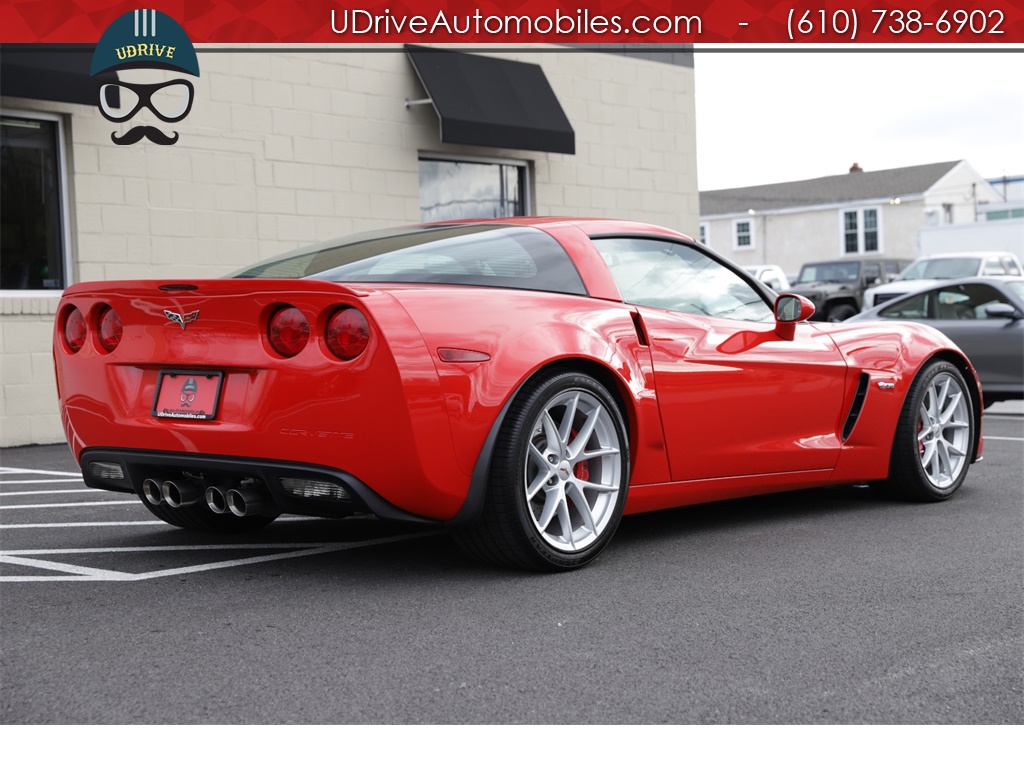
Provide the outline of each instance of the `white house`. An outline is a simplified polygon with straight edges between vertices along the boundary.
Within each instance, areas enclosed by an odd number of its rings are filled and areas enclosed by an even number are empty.
[[[930,222],[921,230],[920,241],[921,255],[952,251],[1007,251],[1013,253],[1024,263],[1024,176],[1005,177],[988,180],[1000,197],[991,201],[979,201],[976,221],[953,224]]]
[[[995,189],[964,160],[877,171],[863,171],[856,162],[846,174],[760,186],[700,192],[700,237],[709,247],[743,265],[771,263],[780,265],[786,273],[796,273],[805,262],[866,255],[911,259],[923,254],[919,235],[926,225],[944,226],[974,223],[980,205],[1002,199]]]

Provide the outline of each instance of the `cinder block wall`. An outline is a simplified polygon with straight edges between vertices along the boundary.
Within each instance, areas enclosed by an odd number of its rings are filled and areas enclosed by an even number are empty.
[[[431,106],[405,107],[405,100],[425,97],[405,53],[396,50],[251,53],[241,47],[233,52],[197,52],[201,69],[192,110],[183,122],[164,127],[182,134],[176,146],[158,146],[145,141],[124,148],[110,142],[113,126],[94,107],[5,98],[1,108],[62,115],[67,139],[73,281],[214,276],[304,244],[357,231],[419,221],[418,157],[423,152],[459,157],[512,158],[531,165],[533,214],[611,216],[644,220],[696,234],[698,219],[693,69],[639,58],[579,51],[487,53],[541,64],[577,135],[575,156],[441,144],[438,120]],[[55,301],[8,293],[0,302],[4,329],[0,397],[0,446],[63,441],[49,354]]]

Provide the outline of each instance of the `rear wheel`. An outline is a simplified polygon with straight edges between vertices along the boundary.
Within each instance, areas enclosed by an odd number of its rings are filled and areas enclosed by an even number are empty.
[[[501,429],[492,462],[485,508],[477,525],[454,532],[461,548],[476,557],[500,565],[538,570],[558,571],[579,567],[596,557],[610,541],[621,518],[628,486],[629,462],[627,432],[619,409],[607,389],[592,377],[580,373],[560,372],[528,385],[513,404]]]
[[[925,367],[918,375],[911,386],[898,423],[890,464],[890,474],[884,486],[904,498],[925,501],[940,501],[952,496],[966,477],[975,440],[975,413],[968,388],[961,372],[949,362],[937,361]]]
[[[234,534],[243,534],[261,529],[274,520],[278,515],[258,515],[239,517],[232,514],[216,514],[201,501],[186,507],[173,508],[165,503],[154,504],[143,496],[141,496],[142,503],[158,518],[174,526],[193,531]]]

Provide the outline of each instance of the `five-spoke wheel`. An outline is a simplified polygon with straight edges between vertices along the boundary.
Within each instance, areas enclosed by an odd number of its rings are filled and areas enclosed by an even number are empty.
[[[912,383],[898,423],[893,448],[887,485],[900,496],[927,501],[938,501],[949,497],[959,488],[967,474],[975,441],[976,419],[970,391],[962,374],[953,364],[936,360],[923,368]]]

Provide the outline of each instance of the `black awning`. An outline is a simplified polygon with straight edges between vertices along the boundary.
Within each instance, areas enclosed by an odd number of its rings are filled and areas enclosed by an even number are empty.
[[[19,46],[4,45],[0,51],[0,95],[90,105],[98,105],[98,80],[89,76],[93,45],[77,49],[67,46],[32,45]],[[102,79],[109,82],[117,76],[109,73]]]
[[[449,143],[575,154],[574,131],[540,65],[507,60],[444,49],[405,45],[406,52],[441,121],[441,141]]]

